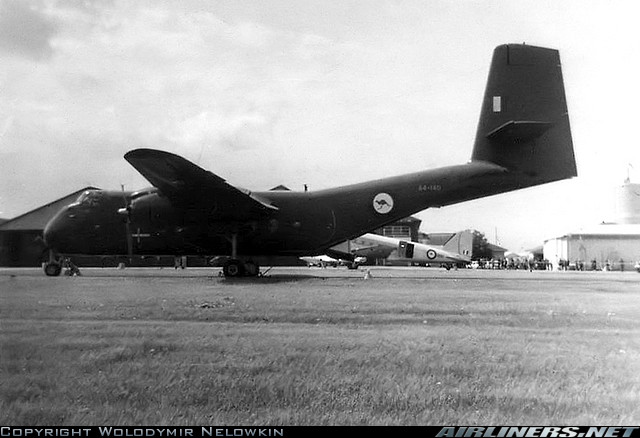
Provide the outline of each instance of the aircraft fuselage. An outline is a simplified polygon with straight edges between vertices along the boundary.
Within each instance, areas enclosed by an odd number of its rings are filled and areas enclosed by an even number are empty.
[[[155,188],[125,196],[130,202],[129,225],[127,229],[125,217],[117,211],[126,206],[123,193],[115,191],[97,191],[80,202],[69,205],[58,213],[45,230],[45,238],[49,245],[64,254],[127,255],[127,232],[131,237],[133,253],[137,255],[157,255],[162,254],[183,255],[226,255],[231,253],[231,235],[237,235],[237,255],[291,255],[296,256],[322,253],[326,248],[403,218],[423,209],[451,203],[452,199],[463,200],[517,188],[522,175],[510,175],[501,167],[488,163],[472,163],[464,165],[426,171],[333,189],[310,192],[268,191],[254,194],[278,208],[263,218],[246,221],[230,221],[214,207],[206,210],[197,207],[177,208]]]

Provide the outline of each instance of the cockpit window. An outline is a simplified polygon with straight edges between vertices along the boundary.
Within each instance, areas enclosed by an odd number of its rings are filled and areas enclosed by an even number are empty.
[[[74,203],[77,204],[82,204],[83,202],[88,196],[90,192],[91,191],[84,191],[83,193],[79,195],[79,196]]]
[[[77,198],[74,204],[79,205],[95,205],[100,199],[101,195],[99,190],[86,190]]]

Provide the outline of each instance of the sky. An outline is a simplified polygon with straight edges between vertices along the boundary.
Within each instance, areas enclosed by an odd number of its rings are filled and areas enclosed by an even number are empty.
[[[417,213],[425,233],[477,229],[491,241],[516,252],[542,244],[544,240],[613,218],[615,189],[628,177],[640,183],[640,150],[637,138],[640,66],[637,1],[485,0],[321,0],[217,1],[201,0],[0,0],[0,217],[11,218],[89,185],[115,190],[144,188],[150,184],[122,158],[127,151],[145,146],[179,154],[238,186],[259,192],[281,184],[296,190],[316,190],[469,161],[491,56],[495,45],[521,42],[560,50],[578,171],[578,178]]]

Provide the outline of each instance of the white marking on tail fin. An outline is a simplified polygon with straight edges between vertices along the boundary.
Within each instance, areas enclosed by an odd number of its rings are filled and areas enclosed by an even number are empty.
[[[493,112],[501,112],[501,96],[494,96],[493,99]]]

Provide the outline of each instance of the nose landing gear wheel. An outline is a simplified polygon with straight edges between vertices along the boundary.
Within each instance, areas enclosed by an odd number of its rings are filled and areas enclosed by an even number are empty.
[[[44,271],[47,276],[59,276],[61,272],[62,268],[62,266],[58,263],[46,263],[44,267]]]

